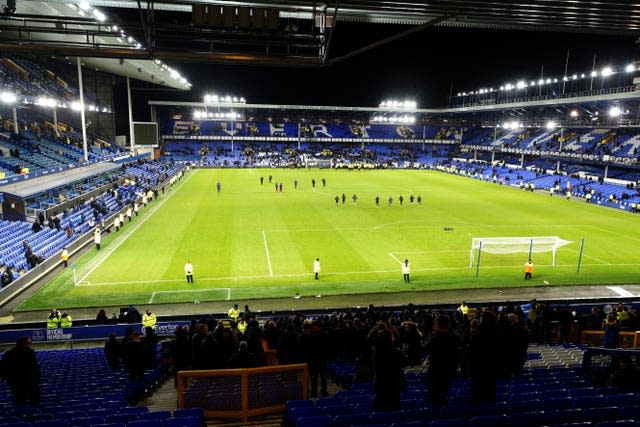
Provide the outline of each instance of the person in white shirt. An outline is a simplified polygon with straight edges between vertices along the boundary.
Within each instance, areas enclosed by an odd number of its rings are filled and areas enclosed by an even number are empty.
[[[184,267],[187,283],[193,283],[193,266],[190,261],[187,261],[187,262]]]
[[[94,242],[97,250],[100,250],[101,240],[101,232],[99,228],[100,227],[96,227],[94,231]]]
[[[315,276],[315,280],[317,280],[320,278],[318,277],[321,269],[320,265],[320,261],[319,258],[316,258],[313,265],[313,269]]]
[[[119,231],[120,225],[120,221],[119,216],[116,216],[114,220],[113,225],[115,227],[116,231]]]
[[[408,259],[406,259],[401,263],[403,276],[404,283],[410,283],[410,267]]]

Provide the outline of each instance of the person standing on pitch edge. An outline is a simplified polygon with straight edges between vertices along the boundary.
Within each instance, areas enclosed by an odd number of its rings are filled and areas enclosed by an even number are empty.
[[[187,283],[193,283],[193,267],[190,261],[188,260],[184,267]]]
[[[316,258],[313,265],[313,269],[315,276],[315,280],[318,280],[319,278],[319,274],[321,269],[320,265],[320,261],[319,258]]]
[[[533,264],[531,259],[529,259],[525,264],[525,280],[531,279],[532,278],[533,268]]]
[[[220,193],[221,191],[221,184],[219,180],[216,185],[217,193]]]
[[[410,267],[408,259],[406,259],[401,263],[403,276],[404,283],[410,284]]]

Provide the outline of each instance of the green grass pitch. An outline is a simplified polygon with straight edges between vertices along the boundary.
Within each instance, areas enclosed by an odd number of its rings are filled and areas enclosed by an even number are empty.
[[[229,170],[209,170],[192,171],[171,190],[154,202],[120,232],[105,235],[101,251],[92,250],[74,262],[79,285],[74,286],[72,268],[66,270],[18,308],[24,310],[57,307],[76,307],[244,299],[339,294],[537,285],[547,281],[552,285],[632,283],[638,280],[640,269],[640,218],[632,214],[539,193],[534,194],[517,189],[431,171]],[[483,253],[478,278],[468,264],[472,237],[556,236],[573,242],[559,250],[556,267],[551,267],[551,253],[536,254],[533,281],[523,281],[523,268],[528,254],[494,255]],[[408,258],[411,264],[411,285],[403,284],[399,261]],[[195,284],[187,285],[183,268],[188,259],[194,264]],[[586,239],[581,271],[576,273],[580,241]],[[320,280],[314,280],[312,270],[315,257],[321,260]],[[422,207],[408,201],[410,193],[423,195]],[[336,207],[334,196],[346,194],[347,202]],[[276,193],[274,182],[283,182],[283,193]],[[374,206],[375,195],[381,198],[380,207]],[[350,200],[354,192],[359,197],[356,205]],[[394,196],[393,205],[387,206],[388,195]],[[218,180],[222,186],[221,194],[215,193]],[[397,200],[401,194],[406,198],[402,207]],[[311,189],[311,178],[316,178],[316,190]],[[266,178],[263,186],[259,185],[259,176]],[[273,183],[268,183],[268,174],[273,175]],[[324,189],[320,179],[328,180]],[[293,180],[300,182],[297,191]]]

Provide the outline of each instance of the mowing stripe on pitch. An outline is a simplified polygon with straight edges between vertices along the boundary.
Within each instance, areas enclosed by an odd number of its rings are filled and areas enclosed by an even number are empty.
[[[167,201],[175,194],[176,194],[178,189],[182,187],[185,183],[193,177],[197,171],[196,169],[190,176],[183,180],[181,184],[169,195],[165,198],[157,203],[147,215],[139,222],[138,222],[121,235],[121,240],[107,250],[105,254],[99,259],[95,265],[91,267],[87,273],[78,280],[78,284],[85,281],[86,278],[94,271],[118,248],[143,224]]]
[[[173,290],[159,291],[155,291],[151,294],[151,298],[149,299],[148,304],[151,304],[157,294],[178,293],[201,292],[213,291],[226,290],[227,292],[226,300],[230,300],[231,292],[231,288],[214,288],[210,289],[191,289]]]

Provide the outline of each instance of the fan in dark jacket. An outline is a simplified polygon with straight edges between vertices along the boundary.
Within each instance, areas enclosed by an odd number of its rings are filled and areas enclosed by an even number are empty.
[[[31,338],[24,336],[17,340],[16,346],[9,350],[3,355],[1,369],[2,377],[8,384],[12,391],[14,403],[17,405],[27,402],[34,403],[40,403],[40,369],[35,352],[31,347],[32,343]]]

